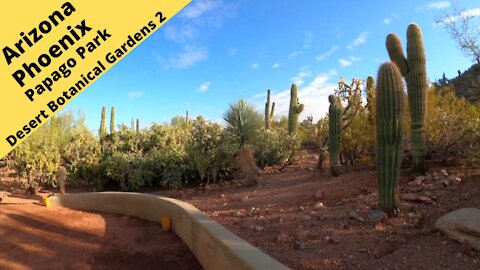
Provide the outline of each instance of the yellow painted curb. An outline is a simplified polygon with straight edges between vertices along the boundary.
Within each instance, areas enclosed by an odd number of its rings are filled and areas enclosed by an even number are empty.
[[[162,227],[165,232],[170,232],[171,230],[171,219],[167,216],[163,216],[161,219],[161,223]]]

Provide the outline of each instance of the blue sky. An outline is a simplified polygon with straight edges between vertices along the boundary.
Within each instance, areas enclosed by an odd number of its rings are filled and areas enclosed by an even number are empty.
[[[472,62],[463,56],[444,29],[434,23],[437,17],[452,7],[450,1],[402,0],[347,0],[341,1],[299,0],[240,0],[236,1],[218,0],[193,0],[191,4],[169,21],[68,105],[63,110],[80,110],[87,115],[87,124],[91,130],[98,130],[102,106],[116,106],[116,123],[130,124],[131,118],[139,118],[142,127],[150,126],[152,122],[162,123],[167,122],[175,115],[184,115],[187,109],[192,117],[203,115],[209,120],[221,122],[221,117],[230,104],[240,99],[248,100],[263,110],[267,88],[272,90],[278,116],[288,114],[289,88],[294,81],[299,85],[300,102],[305,104],[305,111],[301,116],[313,115],[316,122],[328,109],[327,96],[332,93],[339,78],[365,78],[370,75],[375,76],[380,63],[389,60],[384,44],[386,35],[394,31],[405,42],[406,29],[409,23],[416,22],[422,28],[427,57],[427,72],[430,80],[439,79],[444,71],[448,77],[456,76],[458,70],[466,70]],[[462,0],[457,4],[467,10],[480,11],[480,0]]]

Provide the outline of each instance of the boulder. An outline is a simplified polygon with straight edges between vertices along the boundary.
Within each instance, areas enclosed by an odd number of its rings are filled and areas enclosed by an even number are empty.
[[[451,212],[441,217],[436,221],[435,226],[437,229],[450,238],[459,241],[459,242],[469,244],[473,248],[480,251],[480,209],[474,208],[463,208]]]

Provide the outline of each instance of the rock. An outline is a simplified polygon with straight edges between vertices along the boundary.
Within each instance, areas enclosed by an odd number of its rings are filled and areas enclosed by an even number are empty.
[[[303,215],[302,218],[302,220],[307,221],[311,220],[311,216],[307,215]]]
[[[374,222],[377,223],[387,220],[388,218],[387,214],[382,211],[378,210],[373,210],[372,212],[371,210],[371,215]]]
[[[326,242],[333,244],[337,244],[340,242],[335,238],[330,236],[326,236],[325,239]]]
[[[320,190],[319,190],[315,192],[314,196],[315,200],[320,200],[324,198],[324,192]]]
[[[289,237],[290,238],[287,234],[282,232],[282,233],[279,234],[276,239],[276,242],[285,242],[289,241]]]
[[[303,206],[299,206],[298,209],[301,211],[305,211],[305,208]]]
[[[254,226],[254,230],[257,232],[261,232],[264,231],[265,228],[262,226]]]
[[[469,245],[476,250],[480,250],[480,209],[474,208],[463,208],[451,212],[439,218],[435,223],[435,227],[440,231],[450,238]]]
[[[441,169],[440,172],[441,175],[445,177],[449,176],[448,175],[447,171],[445,170],[447,169]]]
[[[295,242],[294,240],[293,248],[296,250],[304,250],[305,248],[305,247],[304,243],[303,243],[298,240],[296,240]]]
[[[323,208],[325,207],[323,203],[321,202],[319,202],[314,205],[314,209],[318,209]]]
[[[458,184],[463,180],[459,177],[452,177],[450,178],[451,182],[452,182],[456,184]]]
[[[349,218],[357,220],[363,223],[365,221],[364,218],[359,215],[356,211],[353,210],[349,212]]]
[[[428,204],[432,204],[433,202],[433,200],[429,197],[424,195],[418,194],[403,194],[401,197],[402,199],[406,201],[419,202]]]
[[[446,178],[444,178],[440,180],[440,183],[445,187],[451,186],[450,185],[451,183],[450,179]]]

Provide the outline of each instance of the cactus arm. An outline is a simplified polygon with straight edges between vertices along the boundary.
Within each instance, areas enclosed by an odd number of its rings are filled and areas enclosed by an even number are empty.
[[[395,34],[392,33],[387,36],[386,41],[386,47],[390,58],[392,62],[393,62],[398,66],[400,70],[402,75],[405,76],[408,72],[409,68],[406,57],[405,56],[403,52],[403,48],[399,37]]]

